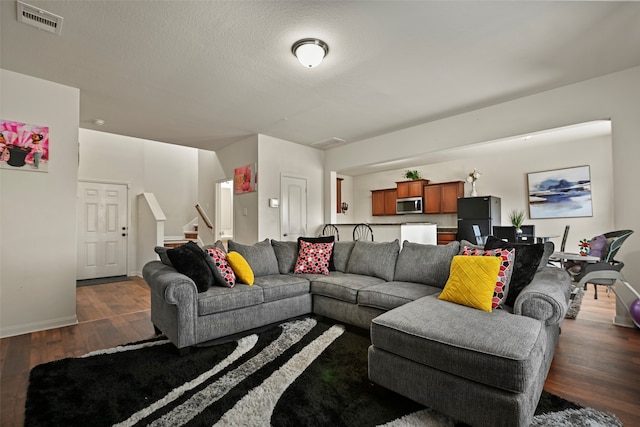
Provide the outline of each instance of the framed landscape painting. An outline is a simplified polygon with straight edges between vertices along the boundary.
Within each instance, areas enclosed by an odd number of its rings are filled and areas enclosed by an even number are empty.
[[[529,218],[534,219],[572,217],[593,217],[591,190],[590,170],[589,166],[578,166],[574,167],[533,173],[527,173],[529,206]]]

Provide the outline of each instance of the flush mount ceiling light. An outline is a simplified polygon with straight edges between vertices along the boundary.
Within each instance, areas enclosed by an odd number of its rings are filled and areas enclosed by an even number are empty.
[[[311,38],[299,40],[293,44],[291,49],[294,56],[296,56],[301,64],[306,67],[311,68],[318,66],[328,53],[329,49],[328,45],[322,40]]]

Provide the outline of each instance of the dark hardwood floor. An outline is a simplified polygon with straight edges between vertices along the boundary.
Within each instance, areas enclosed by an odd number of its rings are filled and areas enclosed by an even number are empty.
[[[150,300],[148,287],[142,279],[134,277],[132,281],[82,287],[77,289],[77,305],[78,325],[0,339],[0,426],[5,427],[23,426],[25,397],[30,369],[38,364],[67,357],[76,357],[91,351],[152,337],[153,329],[149,319]],[[546,390],[582,405],[613,413],[627,426],[638,425],[640,417],[640,330],[618,327],[612,324],[615,308],[615,297],[607,298],[602,291],[597,301],[593,299],[592,286],[585,296],[577,320],[565,320],[559,345],[545,386]]]

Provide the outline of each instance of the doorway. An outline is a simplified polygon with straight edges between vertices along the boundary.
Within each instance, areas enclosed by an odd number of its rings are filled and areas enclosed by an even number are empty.
[[[126,184],[114,184],[94,182],[78,182],[77,199],[77,263],[76,280],[82,280],[127,275],[128,234],[128,189]]]
[[[305,236],[307,227],[307,180],[303,178],[282,175],[281,180],[281,240],[286,241],[296,241],[298,237]]]
[[[227,241],[233,239],[234,214],[233,205],[233,179],[226,179],[216,183],[216,192],[215,203],[216,207],[215,220],[215,231],[218,238],[220,240],[224,243],[226,248]]]

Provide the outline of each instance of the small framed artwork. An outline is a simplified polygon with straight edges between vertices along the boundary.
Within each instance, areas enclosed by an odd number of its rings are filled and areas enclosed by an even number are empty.
[[[240,194],[254,192],[256,191],[257,179],[257,173],[255,164],[250,164],[234,169],[234,194]]]
[[[48,167],[50,154],[49,149],[50,144],[49,137],[49,128],[45,126],[36,125],[0,119],[0,168],[19,170],[42,172],[48,172]]]
[[[593,216],[591,191],[590,166],[578,166],[568,168],[537,172],[527,173],[529,208],[529,218],[534,219],[574,217],[589,217]]]

